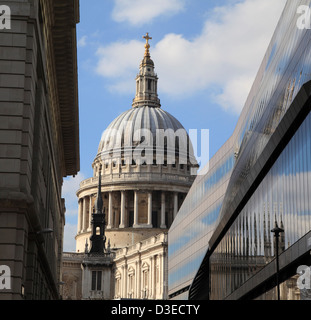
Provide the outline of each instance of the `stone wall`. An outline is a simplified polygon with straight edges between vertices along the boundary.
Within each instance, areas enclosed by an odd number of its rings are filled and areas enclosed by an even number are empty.
[[[75,160],[70,166],[66,157],[68,139],[64,133],[65,121],[60,112],[60,101],[67,93],[70,103],[62,108],[75,114],[79,107],[69,93],[60,92],[56,79],[60,77],[58,67],[57,50],[67,55],[54,41],[54,29],[63,28],[64,32],[70,28],[71,38],[76,25],[59,25],[56,18],[60,13],[58,8],[62,1],[71,10],[61,13],[68,18],[67,23],[78,22],[77,11],[72,8],[79,2],[52,0],[26,0],[22,1],[1,1],[10,8],[11,16],[10,29],[0,30],[0,206],[0,265],[8,266],[10,270],[10,286],[4,290],[0,289],[0,299],[58,299],[61,268],[65,206],[64,201],[61,197],[61,189],[64,176],[77,173],[79,166],[79,157],[77,151],[74,156]],[[72,70],[68,70],[68,85],[77,88],[77,81]],[[71,39],[72,51],[67,58],[75,59],[76,48],[75,39]],[[71,138],[71,144],[76,145],[79,140],[74,134]],[[73,120],[73,127],[78,128],[78,121]]]

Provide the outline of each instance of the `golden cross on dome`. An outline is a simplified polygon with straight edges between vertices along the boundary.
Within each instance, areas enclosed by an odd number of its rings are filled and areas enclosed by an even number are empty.
[[[145,56],[150,56],[149,51],[150,47],[149,40],[152,40],[152,37],[149,36],[149,33],[146,33],[146,36],[143,36],[144,39],[146,39],[146,43],[145,47],[146,51],[145,52]]]
[[[146,36],[143,36],[144,40],[145,38],[148,45],[150,39],[151,41],[152,39],[153,38],[149,36],[149,33],[146,33]]]

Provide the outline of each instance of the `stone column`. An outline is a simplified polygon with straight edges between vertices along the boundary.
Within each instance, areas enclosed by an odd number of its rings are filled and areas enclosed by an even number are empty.
[[[165,193],[166,192],[162,191],[161,196],[161,224],[160,228],[166,229],[167,228],[165,220],[165,213],[166,209],[165,202]]]
[[[163,248],[162,261],[163,272],[162,270],[163,280],[162,282],[163,286],[163,298],[164,300],[168,298],[167,296],[168,292],[168,272],[167,267],[168,269],[167,253],[165,248]]]
[[[178,209],[178,193],[174,193],[174,213],[173,218],[175,219],[177,215]]]
[[[134,282],[133,287],[134,293],[133,298],[135,299],[139,299],[138,282],[138,263],[137,258],[135,262],[135,267]],[[139,257],[138,258],[139,260]]]
[[[79,233],[81,232],[82,224],[82,199],[79,199],[78,204],[79,205],[78,210],[78,228],[77,232]]]
[[[91,229],[92,213],[93,212],[92,207],[92,197],[90,194],[89,199],[89,222],[88,229]]]
[[[137,293],[136,297],[137,299],[141,299],[142,298],[141,291],[141,259],[140,254],[139,252],[139,257],[137,263],[136,277],[138,278],[136,278],[137,284]]]
[[[124,283],[125,279],[125,268],[123,264],[121,267],[122,272],[121,275],[121,283],[120,294],[120,298],[124,298],[125,287]]]
[[[87,214],[86,209],[86,197],[84,197],[83,200],[83,220],[82,231],[85,231],[86,229],[86,218]]]
[[[112,196],[112,192],[109,192],[108,207],[108,222],[107,229],[109,229],[113,228],[113,213]]]
[[[154,285],[154,257],[152,256],[148,259],[150,259],[150,273],[149,290],[149,298],[152,299],[153,299]]]
[[[138,228],[139,227],[138,220],[138,191],[134,191],[134,222],[133,226],[134,228]]]
[[[161,252],[159,255],[159,299],[164,299],[163,292],[163,284],[164,280],[163,275],[164,277],[163,262],[163,255]]]
[[[121,191],[121,212],[120,223],[119,228],[125,228],[125,191]]]
[[[148,195],[148,227],[152,228],[153,227],[152,222],[152,192],[149,192]]]
[[[127,286],[128,274],[128,270],[127,261],[125,261],[124,270],[124,293],[123,297],[126,298],[128,298],[128,291],[127,293],[128,289]]]

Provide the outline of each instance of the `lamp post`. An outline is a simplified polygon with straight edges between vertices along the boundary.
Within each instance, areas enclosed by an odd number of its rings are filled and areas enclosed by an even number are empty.
[[[49,228],[47,228],[36,232],[37,235],[48,234],[53,233],[53,229]]]
[[[275,221],[275,228],[270,231],[273,233],[274,233],[276,241],[276,276],[277,290],[277,294],[278,300],[280,300],[280,296],[279,279],[279,235],[284,232],[284,229],[278,227],[277,221]]]
[[[44,235],[53,233],[54,231],[54,230],[50,228],[46,228],[38,231],[30,232],[29,233],[29,239],[33,240],[34,241],[38,241],[38,243],[44,243],[45,239],[44,240]]]

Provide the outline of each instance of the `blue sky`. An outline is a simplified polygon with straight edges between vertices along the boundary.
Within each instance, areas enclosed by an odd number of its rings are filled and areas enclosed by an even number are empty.
[[[65,178],[62,196],[66,199],[66,217],[64,251],[75,251],[75,238],[78,208],[76,193],[80,182],[92,176],[92,163],[96,155],[102,133],[119,114],[131,108],[132,101],[135,96],[135,78],[144,54],[145,40],[141,37],[148,32],[152,38],[150,52],[159,78],[158,92],[162,108],[172,114],[182,123],[186,130],[195,129],[199,130],[208,129],[210,133],[209,152],[211,157],[231,135],[237,122],[238,118],[285,4],[286,0],[90,0],[80,0],[80,22],[78,26],[78,59],[80,126],[80,154],[81,170],[76,178]]]

